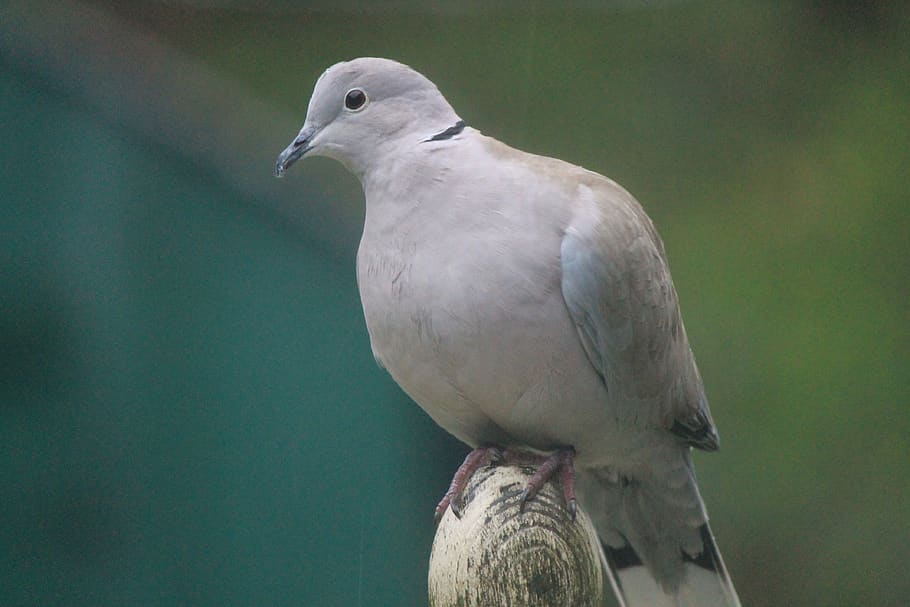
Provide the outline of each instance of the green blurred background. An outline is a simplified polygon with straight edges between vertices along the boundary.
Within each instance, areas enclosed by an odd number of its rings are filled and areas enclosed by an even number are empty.
[[[697,454],[700,481],[723,552],[745,605],[907,605],[910,594],[910,334],[907,177],[910,164],[910,9],[905,2],[713,3],[684,1],[545,4],[214,2],[60,2],[9,0],[0,9],[0,605],[422,605],[434,506],[466,449],[431,423],[372,361],[356,291],[353,262],[363,209],[358,183],[334,162],[318,159],[297,166],[284,181],[271,178],[274,157],[297,133],[315,80],[330,63],[363,55],[387,56],[408,63],[432,78],[470,125],[523,149],[566,159],[615,178],[639,197],[665,238],[685,317],[723,439],[720,454]]]

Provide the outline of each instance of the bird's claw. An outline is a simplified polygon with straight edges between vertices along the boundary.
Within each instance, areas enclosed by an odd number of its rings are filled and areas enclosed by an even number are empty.
[[[446,510],[449,507],[451,499],[449,493],[446,494],[439,503],[436,507],[434,513],[434,521],[437,526],[439,524]]]
[[[455,516],[460,519],[464,509],[463,492],[472,475],[481,468],[496,463],[513,460],[527,464],[532,462],[538,464],[538,468],[528,481],[525,487],[519,495],[519,511],[523,512],[528,501],[533,499],[546,482],[559,471],[568,515],[574,521],[577,514],[577,503],[574,486],[575,478],[573,461],[575,453],[573,448],[560,449],[546,457],[523,451],[509,450],[505,451],[495,447],[485,447],[473,450],[455,473],[448,491],[436,507],[434,517],[436,524],[440,522],[446,510],[450,508]]]
[[[481,468],[499,461],[502,457],[502,451],[494,447],[483,447],[472,450],[468,455],[453,477],[449,489],[435,509],[434,517],[436,524],[440,522],[446,510],[450,507],[455,517],[461,519],[464,510],[463,493],[468,482],[475,472]]]
[[[574,498],[567,500],[566,507],[571,520],[573,521],[576,520],[577,512],[577,500]]]
[[[519,511],[523,513],[526,503],[530,497],[529,491],[526,486],[522,491],[519,496]]]
[[[450,508],[453,514],[456,518],[461,519],[463,515],[463,511],[464,507],[463,501],[460,497],[454,498],[450,501]]]
[[[567,512],[572,520],[575,520],[577,513],[577,503],[574,486],[575,478],[573,461],[575,453],[573,448],[561,449],[542,459],[537,469],[528,481],[526,486],[519,496],[519,510],[523,511],[527,501],[533,499],[546,482],[558,471],[560,475]]]

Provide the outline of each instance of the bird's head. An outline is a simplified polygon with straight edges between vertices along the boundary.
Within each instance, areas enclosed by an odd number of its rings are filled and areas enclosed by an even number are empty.
[[[297,160],[310,155],[331,157],[341,162],[359,177],[367,172],[384,147],[410,143],[411,138],[416,144],[460,120],[434,84],[424,76],[407,66],[391,60],[379,58],[359,58],[333,65],[320,76],[314,88],[303,127],[293,141],[279,156],[276,163],[276,175],[280,176]]]

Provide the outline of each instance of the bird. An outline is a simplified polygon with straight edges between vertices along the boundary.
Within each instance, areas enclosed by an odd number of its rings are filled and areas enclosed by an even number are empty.
[[[364,226],[356,257],[357,284],[374,357],[410,397],[444,429],[472,448],[438,510],[450,507],[457,513],[465,480],[477,468],[516,453],[535,453],[541,463],[523,497],[530,500],[541,483],[559,470],[570,510],[577,500],[593,520],[602,547],[601,558],[619,603],[626,607],[731,607],[740,603],[709,526],[692,461],[692,449],[715,451],[720,442],[684,326],[663,243],[645,210],[629,192],[609,178],[564,161],[519,151],[466,124],[431,80],[405,64],[386,58],[362,57],[331,65],[316,81],[301,130],[277,158],[275,173],[280,177],[300,158],[322,156],[340,161],[361,183],[365,199]]]

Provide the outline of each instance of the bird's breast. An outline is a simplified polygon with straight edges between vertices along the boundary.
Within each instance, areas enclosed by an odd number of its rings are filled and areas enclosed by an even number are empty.
[[[426,240],[384,234],[379,238],[365,231],[358,254],[358,283],[374,355],[406,392],[444,427],[467,442],[494,441],[494,437],[471,437],[486,432],[491,424],[524,442],[545,447],[560,442],[558,423],[540,423],[558,401],[583,406],[602,396],[602,387],[587,362],[566,309],[560,289],[559,240],[556,234],[527,236],[516,247],[514,231],[506,245],[493,234],[480,235],[476,241],[454,242],[442,230]]]
[[[473,360],[484,359],[495,368],[508,363],[495,353],[531,334],[539,334],[548,322],[542,312],[554,295],[558,295],[558,279],[555,266],[513,256],[511,250],[468,243],[460,246],[441,239],[418,242],[385,238],[380,245],[364,238],[358,256],[358,281],[367,324],[377,359],[404,384],[413,381],[479,382],[481,377],[464,377]]]

